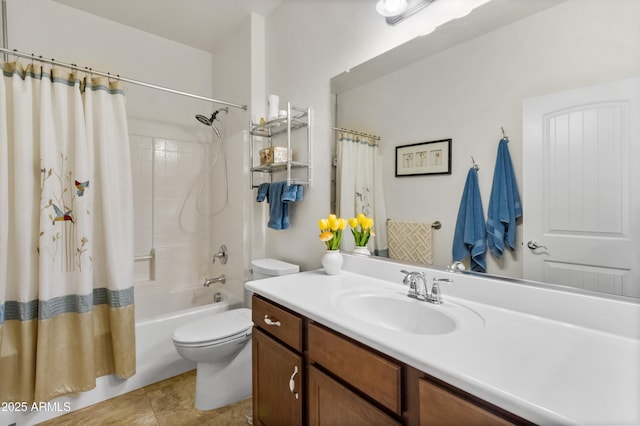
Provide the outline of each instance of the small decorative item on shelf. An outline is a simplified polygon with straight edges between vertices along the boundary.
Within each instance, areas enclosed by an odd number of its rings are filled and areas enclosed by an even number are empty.
[[[339,250],[340,243],[342,235],[342,231],[346,228],[347,222],[345,219],[337,218],[335,214],[331,214],[325,219],[321,219],[317,222],[321,231],[320,238],[325,244],[328,249],[322,258],[322,264],[325,271],[328,275],[334,275],[339,273],[342,267],[343,257]]]
[[[372,228],[374,223],[373,219],[364,215],[364,213],[360,213],[356,218],[350,218],[348,222],[351,228],[351,231],[355,241],[355,247],[353,251],[354,254],[370,255],[368,248],[366,246],[371,236],[376,236]]]
[[[260,161],[260,165],[264,165],[278,163],[286,163],[288,159],[288,149],[285,147],[270,147],[259,150]]]

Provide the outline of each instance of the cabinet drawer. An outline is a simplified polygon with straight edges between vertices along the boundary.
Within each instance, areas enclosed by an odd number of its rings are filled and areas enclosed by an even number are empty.
[[[420,410],[420,425],[428,426],[432,425],[437,426],[477,425],[496,426],[501,426],[512,425],[514,424],[500,417],[471,402],[464,399],[422,378],[419,382]]]
[[[308,355],[310,360],[322,366],[372,398],[396,414],[401,414],[401,366],[367,349],[316,324],[310,323],[308,327]]]
[[[252,303],[252,319],[255,325],[283,342],[298,352],[302,352],[302,328],[303,320],[296,315],[259,297],[254,295]]]

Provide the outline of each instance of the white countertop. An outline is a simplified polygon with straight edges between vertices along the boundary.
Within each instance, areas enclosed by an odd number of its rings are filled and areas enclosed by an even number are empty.
[[[635,334],[640,324],[640,305],[608,302],[607,309],[617,312],[616,321],[636,321],[628,327],[630,332],[619,334],[581,325],[580,321],[562,321],[506,308],[504,300],[494,304],[463,297],[467,286],[471,295],[490,281],[453,274],[456,291],[444,287],[444,310],[461,305],[476,313],[482,321],[462,321],[454,332],[440,335],[409,334],[381,327],[356,319],[336,306],[336,295],[348,291],[368,291],[377,287],[406,292],[408,288],[401,285],[402,274],[395,283],[344,270],[338,275],[328,276],[321,269],[292,275],[247,282],[246,288],[392,357],[531,421],[540,424],[640,425],[640,334]],[[525,297],[533,304],[555,297],[553,293],[543,289],[534,289],[542,294],[531,296],[531,288]],[[587,319],[603,313],[586,311],[577,313]],[[408,269],[406,265],[387,263],[382,268]],[[442,276],[447,274],[423,268],[410,268]],[[512,284],[508,291],[518,296],[518,286]],[[381,271],[379,276],[389,275]],[[380,265],[372,263],[374,269]]]

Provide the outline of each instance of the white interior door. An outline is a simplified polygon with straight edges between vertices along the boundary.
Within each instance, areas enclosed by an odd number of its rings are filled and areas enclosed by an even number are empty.
[[[525,213],[523,219],[524,278],[576,287],[601,292],[640,298],[640,77],[636,77],[557,93],[525,100],[523,104],[523,185]]]

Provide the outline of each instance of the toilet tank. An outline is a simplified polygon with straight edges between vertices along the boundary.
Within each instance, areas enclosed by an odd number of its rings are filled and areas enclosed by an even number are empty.
[[[276,259],[270,258],[264,258],[262,259],[255,259],[251,261],[251,269],[250,280],[259,280],[261,279],[298,273],[299,271],[299,265],[293,264]],[[245,289],[245,307],[251,307],[251,300],[252,292]]]

